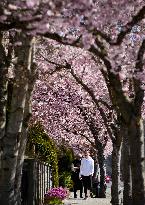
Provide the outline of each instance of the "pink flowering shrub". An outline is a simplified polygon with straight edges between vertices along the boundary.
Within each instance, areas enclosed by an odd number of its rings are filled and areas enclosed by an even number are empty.
[[[67,199],[68,193],[67,189],[60,187],[56,187],[58,188],[53,188],[46,193],[44,197],[44,205],[57,205],[55,204],[59,205],[63,204],[63,201],[66,197]]]

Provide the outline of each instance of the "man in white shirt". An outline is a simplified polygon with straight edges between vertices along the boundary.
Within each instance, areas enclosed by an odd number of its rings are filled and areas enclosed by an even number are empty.
[[[94,161],[90,156],[89,150],[88,152],[87,150],[84,154],[84,159],[83,157],[81,161],[80,172],[80,176],[82,179],[84,188],[85,198],[86,200],[88,197],[87,193],[89,189],[90,191],[90,197],[92,194],[92,177],[94,173]]]

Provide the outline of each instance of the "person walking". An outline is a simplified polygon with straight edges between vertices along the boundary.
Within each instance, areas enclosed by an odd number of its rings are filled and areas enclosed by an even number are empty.
[[[90,195],[92,198],[92,177],[94,173],[94,161],[90,155],[89,151],[85,151],[84,156],[81,161],[80,172],[80,177],[82,180],[84,188],[85,198],[83,199],[87,199],[88,197],[88,190],[90,190]]]
[[[83,186],[82,181],[79,177],[80,169],[82,155],[80,154],[78,154],[72,164],[72,173],[71,178],[73,182],[73,186],[74,198],[77,198],[77,190],[80,190],[80,198],[83,198],[82,194],[83,190]]]

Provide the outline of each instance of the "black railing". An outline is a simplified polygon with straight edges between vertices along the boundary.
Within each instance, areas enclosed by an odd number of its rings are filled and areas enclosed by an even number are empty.
[[[42,205],[44,201],[44,195],[48,189],[49,190],[52,186],[51,175],[51,169],[49,165],[43,162],[38,161],[33,159],[25,159],[23,168],[21,192],[22,201],[22,205]]]

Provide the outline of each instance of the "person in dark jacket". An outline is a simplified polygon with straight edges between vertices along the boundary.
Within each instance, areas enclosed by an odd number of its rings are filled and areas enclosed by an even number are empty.
[[[83,187],[82,180],[80,180],[79,175],[80,172],[81,158],[82,157],[79,153],[79,156],[78,154],[72,164],[72,174],[71,178],[73,182],[73,188],[74,194],[74,198],[77,198],[77,190],[80,190],[80,198],[83,198],[82,194],[83,190]]]

